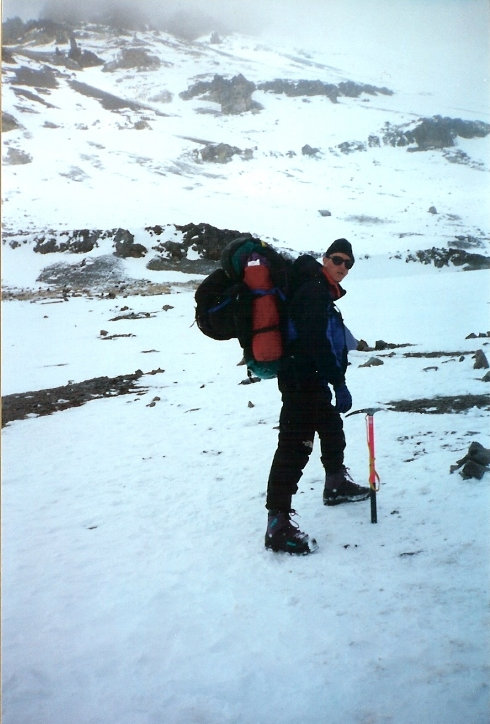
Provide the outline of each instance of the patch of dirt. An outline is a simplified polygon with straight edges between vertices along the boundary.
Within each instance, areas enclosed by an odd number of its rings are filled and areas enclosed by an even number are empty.
[[[391,411],[402,412],[414,412],[428,414],[437,414],[460,413],[464,412],[475,407],[482,410],[490,410],[490,396],[486,394],[474,395],[476,394],[470,394],[466,395],[444,396],[438,396],[431,398],[423,398],[412,400],[407,400],[391,401],[387,403],[387,409]]]
[[[473,351],[469,350],[462,351],[456,351],[452,352],[446,351],[412,352],[406,352],[402,355],[407,358],[432,358],[455,357],[462,357],[476,354],[476,350]]]
[[[54,412],[80,406],[91,400],[129,394],[143,395],[148,389],[137,385],[138,381],[144,374],[140,369],[133,373],[114,377],[103,376],[77,383],[71,383],[59,387],[2,396],[2,427],[15,420],[20,420],[32,416],[41,416],[48,415]],[[154,374],[163,373],[163,369],[157,369],[145,374]]]
[[[188,282],[162,283],[155,283],[144,280],[126,280],[116,284],[112,283],[99,284],[96,289],[90,288],[74,288],[62,285],[51,288],[40,288],[36,289],[9,287],[2,288],[2,300],[7,301],[11,300],[37,302],[45,304],[67,302],[72,297],[105,298],[126,298],[132,296],[154,296],[171,294],[173,288],[195,288],[198,282],[192,280]]]

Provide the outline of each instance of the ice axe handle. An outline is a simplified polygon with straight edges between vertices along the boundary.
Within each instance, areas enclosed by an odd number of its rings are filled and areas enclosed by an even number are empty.
[[[377,484],[379,477],[376,471],[375,464],[375,453],[374,430],[374,411],[371,415],[368,411],[366,415],[367,427],[367,440],[369,452],[369,479],[370,493],[371,515],[371,523],[377,523],[377,499],[376,501]]]
[[[374,414],[385,408],[379,407],[365,408],[349,412],[346,417],[357,414],[366,414],[367,439],[369,454],[369,479],[370,493],[371,515],[371,523],[377,523],[377,503],[376,496],[379,481],[379,477],[375,467],[375,455],[374,432]]]

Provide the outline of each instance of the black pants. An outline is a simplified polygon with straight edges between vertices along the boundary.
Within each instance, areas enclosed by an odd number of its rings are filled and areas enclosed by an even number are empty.
[[[321,461],[327,473],[335,472],[341,468],[344,459],[345,439],[342,418],[331,403],[331,393],[327,386],[311,386],[304,389],[290,388],[281,385],[282,401],[279,429],[278,446],[273,459],[268,482],[266,508],[270,509],[290,510],[292,496],[298,491],[298,484],[313,448],[315,433],[319,435],[321,451]]]

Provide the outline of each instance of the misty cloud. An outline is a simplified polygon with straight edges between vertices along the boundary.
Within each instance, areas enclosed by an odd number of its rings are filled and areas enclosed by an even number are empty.
[[[24,20],[50,17],[59,22],[78,22],[82,20],[108,23],[136,29],[143,26],[156,28],[190,40],[213,32],[226,33],[235,31],[255,35],[264,42],[283,41],[290,46],[314,51],[320,49],[329,52],[334,64],[345,49],[357,48],[359,58],[364,58],[366,65],[378,67],[377,81],[393,85],[394,67],[410,61],[414,68],[424,68],[425,74],[433,74],[437,68],[455,68],[463,83],[469,82],[463,69],[467,67],[488,67],[489,37],[487,30],[490,17],[488,0],[359,0],[252,0],[3,0],[3,19],[17,15]],[[416,77],[413,85],[421,85]]]
[[[224,32],[241,31],[247,33],[257,32],[263,25],[263,21],[260,17],[261,13],[252,13],[250,4],[235,0],[208,3],[201,0],[166,0],[143,0],[139,3],[132,0],[86,0],[82,3],[78,0],[4,0],[3,19],[18,15],[22,20],[48,18],[57,22],[78,23],[82,21],[106,23],[111,25],[134,29],[149,27],[162,30],[191,39],[213,31]]]

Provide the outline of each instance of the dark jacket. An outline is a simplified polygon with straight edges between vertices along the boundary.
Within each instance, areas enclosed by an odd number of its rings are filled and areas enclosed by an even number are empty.
[[[293,263],[290,299],[288,306],[289,317],[292,323],[291,339],[278,376],[280,386],[308,387],[328,383],[335,387],[345,382],[345,374],[347,366],[347,350],[344,325],[340,313],[335,306],[327,280],[322,270],[322,265],[309,255],[302,255]],[[341,297],[346,293],[340,288]]]

